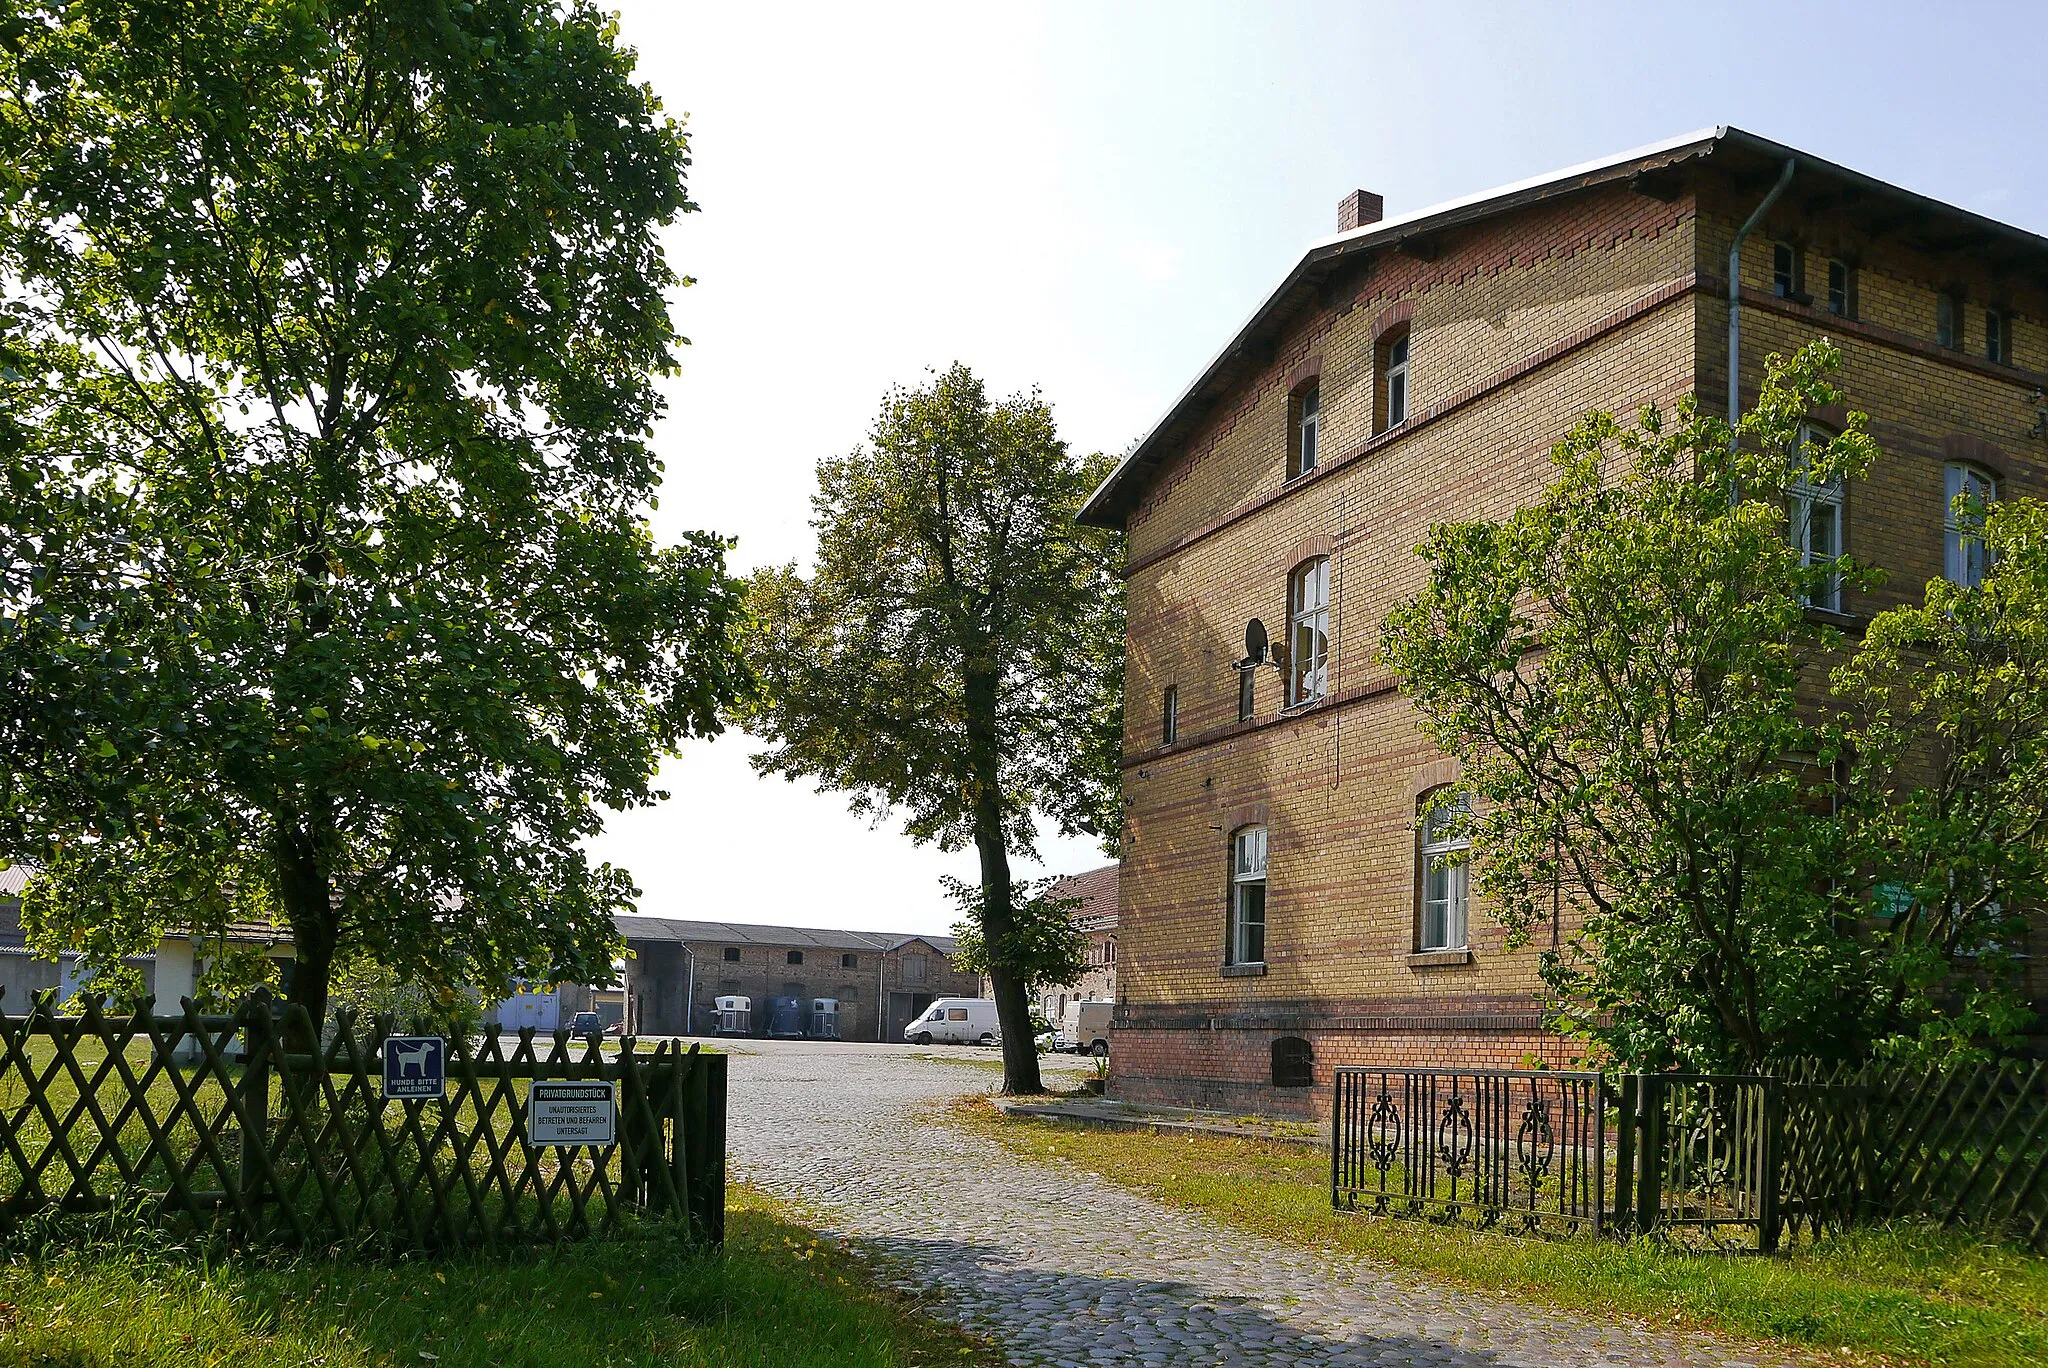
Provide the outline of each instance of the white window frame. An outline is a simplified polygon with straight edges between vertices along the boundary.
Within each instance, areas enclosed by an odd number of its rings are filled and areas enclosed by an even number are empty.
[[[1386,430],[1391,430],[1405,423],[1408,416],[1411,384],[1410,349],[1410,334],[1405,330],[1388,344],[1385,352],[1388,360],[1386,382]]]
[[[1959,517],[1955,501],[1966,492],[1976,493],[1986,506],[1998,500],[1998,482],[1995,476],[1978,466],[1953,461],[1944,467],[1944,578],[1960,587],[1973,588],[1980,585],[1989,564],[1983,541],[1981,523],[1966,527]]]
[[[1264,964],[1269,850],[1267,828],[1259,825],[1239,829],[1231,838],[1231,871],[1227,947],[1227,962],[1233,965]]]
[[[1984,312],[1986,339],[1985,358],[1995,364],[2011,366],[2009,316],[2002,310],[1988,307]]]
[[[1470,850],[1470,837],[1450,830],[1453,812],[1440,808],[1427,811],[1422,821],[1419,842],[1417,950],[1423,952],[1464,950],[1469,948],[1469,858],[1453,860],[1449,858]]]
[[[1852,293],[1852,269],[1847,262],[1839,258],[1830,258],[1828,262],[1828,311],[1836,317],[1850,317]],[[1837,275],[1841,287],[1837,290]]]
[[[1811,484],[1801,473],[1789,484],[1786,496],[1789,540],[1805,567],[1837,559],[1843,554],[1845,511],[1844,484],[1839,478],[1825,484]],[[1808,606],[1836,612],[1841,611],[1841,583],[1839,575],[1830,577],[1825,586],[1805,598]],[[1825,440],[1820,433],[1802,424],[1799,430],[1800,448]]]
[[[1330,558],[1322,555],[1300,564],[1289,577],[1289,637],[1288,706],[1315,701],[1328,692],[1330,592]]]
[[[1306,475],[1317,467],[1320,417],[1319,383],[1312,383],[1302,392],[1297,402],[1296,433],[1296,475]]]

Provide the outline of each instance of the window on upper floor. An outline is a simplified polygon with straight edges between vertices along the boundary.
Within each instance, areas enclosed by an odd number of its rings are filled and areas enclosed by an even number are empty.
[[[1163,745],[1174,745],[1177,740],[1177,686],[1167,686],[1163,692],[1162,699],[1161,732]]]
[[[2010,317],[2001,310],[1987,309],[1984,314],[1986,358],[1995,364],[2012,365]]]
[[[1243,721],[1249,720],[1255,715],[1257,666],[1241,666],[1238,670],[1238,720]]]
[[[1982,539],[1983,518],[1989,504],[1997,499],[1996,477],[1978,467],[1954,462],[1945,468],[1944,549],[1944,575],[1951,583],[1968,588],[1980,586],[1988,565],[1987,552]]]
[[[1801,302],[1808,302],[1804,291],[1803,268],[1803,253],[1797,245],[1781,241],[1773,244],[1773,268],[1772,285],[1775,296]]]
[[[1821,484],[1809,483],[1803,473],[1796,476],[1787,489],[1786,502],[1789,538],[1794,549],[1800,553],[1802,564],[1809,567],[1835,562],[1843,554],[1844,490],[1841,479]],[[1808,593],[1807,602],[1811,606],[1832,611],[1841,611],[1841,584],[1839,575],[1832,575]],[[1827,441],[1824,435],[1802,424],[1800,432],[1802,446]]]
[[[1112,965],[1116,963],[1117,953],[1117,942],[1115,936],[1110,936],[1105,943],[1105,958],[1107,963]]]
[[[1424,795],[1418,850],[1418,922],[1416,946],[1421,951],[1466,949],[1468,938],[1469,838],[1461,828],[1467,812],[1461,803],[1434,803],[1435,793]]]
[[[854,953],[842,953],[842,968],[849,969],[854,969],[859,967],[858,955]]]
[[[1831,259],[1828,264],[1828,287],[1827,306],[1829,313],[1839,317],[1855,319],[1858,305],[1855,270],[1846,262],[1839,259]]]
[[[803,952],[798,950],[791,950],[787,952],[786,961],[788,965],[795,966],[801,966],[804,962]]]
[[[1952,290],[1943,290],[1937,299],[1936,340],[1938,345],[1958,350],[1964,345],[1963,332],[1963,306],[1959,292]]]
[[[1319,382],[1312,382],[1290,398],[1289,478],[1309,473],[1317,467],[1320,418]]]
[[[1388,431],[1405,423],[1409,414],[1411,391],[1410,334],[1407,326],[1382,338],[1377,350],[1376,369],[1380,378],[1376,406],[1375,433]]]
[[[1330,578],[1329,557],[1317,557],[1298,566],[1289,579],[1290,651],[1288,678],[1288,705],[1292,706],[1324,697],[1328,687]]]
[[[723,958],[725,962],[738,962],[741,958],[741,950],[737,947],[726,947],[723,952]]]
[[[1255,826],[1241,829],[1233,835],[1231,842],[1231,878],[1228,914],[1226,961],[1231,964],[1264,964],[1267,886],[1267,829]]]

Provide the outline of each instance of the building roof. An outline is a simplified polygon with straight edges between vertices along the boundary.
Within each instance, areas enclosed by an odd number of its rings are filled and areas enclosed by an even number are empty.
[[[1897,218],[1903,241],[1933,252],[1970,251],[1991,270],[2031,272],[2036,282],[2048,288],[2048,238],[1907,190],[1731,126],[1694,131],[1658,143],[1373,223],[1315,242],[1194,381],[1103,482],[1076,517],[1082,524],[1121,528],[1153,476],[1218,397],[1265,363],[1272,338],[1297,311],[1317,298],[1321,286],[1338,269],[1381,249],[1422,246],[1428,235],[1599,186],[1614,184],[1652,185],[1666,169],[1695,158],[1715,157],[1742,184],[1764,194],[1789,158],[1797,162],[1796,184],[1808,199],[1838,207],[1865,201],[1884,204],[1888,218]]]
[[[0,897],[16,898],[25,889],[30,876],[30,870],[25,865],[15,864],[0,871]]]
[[[615,918],[620,932],[629,940],[673,942],[710,942],[778,948],[806,948],[882,952],[896,950],[914,940],[923,940],[939,953],[951,956],[958,946],[952,937],[898,933],[806,928],[675,919],[634,915]]]
[[[1074,911],[1075,920],[1088,930],[1112,929],[1116,925],[1118,913],[1118,884],[1119,864],[1110,865],[1059,879],[1048,888],[1048,896],[1056,898],[1079,898],[1082,905]]]

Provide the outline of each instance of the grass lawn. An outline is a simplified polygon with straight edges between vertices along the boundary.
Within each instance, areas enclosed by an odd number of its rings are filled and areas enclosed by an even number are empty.
[[[1263,1141],[1100,1130],[1063,1123],[1006,1118],[981,1097],[959,1102],[954,1119],[1022,1154],[1070,1163],[1176,1206],[1202,1210],[1231,1225],[1291,1243],[1330,1248],[1533,1301],[1590,1313],[1621,1311],[1660,1323],[1710,1328],[1741,1337],[1780,1341],[1846,1364],[2048,1365],[2048,1259],[1922,1226],[1862,1230],[1770,1258],[1688,1254],[1644,1242],[1521,1239],[1415,1221],[1335,1213],[1330,1208],[1328,1152]]]
[[[989,1348],[921,1315],[904,1299],[876,1283],[859,1257],[821,1239],[757,1193],[733,1188],[724,1253],[709,1256],[665,1239],[581,1243],[522,1257],[470,1257],[380,1265],[253,1258],[211,1263],[132,1234],[119,1245],[98,1242],[39,1256],[14,1255],[0,1266],[0,1365],[75,1368],[206,1365],[210,1368],[379,1368],[436,1364],[436,1368],[603,1368],[609,1366],[907,1368],[913,1365],[994,1365],[1001,1359]]]

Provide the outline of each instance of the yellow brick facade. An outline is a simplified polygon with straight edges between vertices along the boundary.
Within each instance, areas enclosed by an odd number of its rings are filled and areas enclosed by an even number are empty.
[[[1417,955],[1418,797],[1450,775],[1374,655],[1382,617],[1424,579],[1414,548],[1433,522],[1503,516],[1548,479],[1548,448],[1587,409],[1625,411],[1695,393],[1716,410],[1725,406],[1726,246],[1761,193],[1696,162],[1654,188],[1612,182],[1429,234],[1424,241],[1344,264],[1284,314],[1251,367],[1182,431],[1127,507],[1129,628],[1125,846],[1120,883],[1119,1013],[1111,1091],[1122,1097],[1275,1112],[1312,1112],[1327,1090],[1272,1087],[1269,1048],[1277,1036],[1303,1036],[1313,1045],[1317,1085],[1345,1062],[1564,1064],[1574,1051],[1542,1030],[1534,948],[1511,952],[1481,906],[1472,908],[1469,955]],[[1743,393],[1753,395],[1764,357],[1826,332],[1844,348],[1841,386],[1871,418],[1884,463],[1847,495],[1846,549],[1893,571],[1883,591],[1843,603],[1848,620],[1911,598],[1942,568],[1943,465],[1963,458],[1993,471],[2011,493],[2047,494],[2048,441],[2024,436],[2048,358],[2039,262],[2031,284],[1901,246],[1845,210],[1830,216],[1793,194],[1746,246]],[[1240,722],[1236,661],[1251,617],[1284,639],[1289,571],[1318,554],[1331,563],[1330,680],[1323,700],[1288,712],[1278,670],[1257,672],[1255,717]],[[1230,835],[1250,824],[1270,833],[1264,970],[1225,968]],[[1407,327],[1413,388],[1408,423],[1374,435],[1381,340]],[[1290,482],[1290,397],[1312,380],[1320,394],[1319,468]],[[1773,241],[1798,241],[1816,306],[1770,296]],[[1856,262],[1858,319],[1825,314],[1828,254]],[[1942,285],[1968,300],[1962,350],[1933,347],[1935,299]],[[2009,313],[2015,366],[1984,362],[1981,313],[1991,301]],[[1161,694],[1176,690],[1177,740],[1162,746]]]

